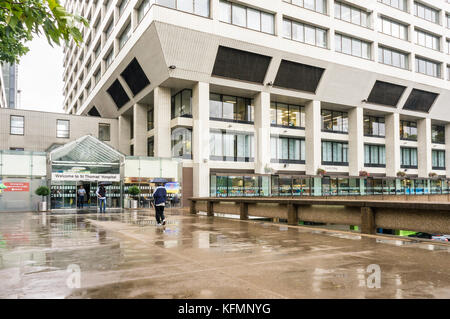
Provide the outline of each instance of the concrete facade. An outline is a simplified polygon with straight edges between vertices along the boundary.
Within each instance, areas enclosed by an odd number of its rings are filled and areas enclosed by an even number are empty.
[[[420,1],[436,11],[437,23],[416,16],[413,0],[406,0],[407,10],[401,10],[377,1],[327,1],[323,13],[280,0],[232,1],[273,20],[273,32],[244,25],[226,22],[224,8],[229,4],[216,0],[198,2],[208,4],[206,14],[166,7],[161,1],[113,0],[96,3],[92,0],[87,2],[67,1],[67,8],[88,18],[93,28],[83,30],[87,45],[79,48],[71,42],[64,50],[65,112],[72,114],[86,115],[95,106],[101,116],[119,118],[120,150],[130,156],[131,144],[135,154],[145,154],[147,146],[145,137],[154,139],[154,156],[159,157],[175,157],[172,145],[177,138],[173,133],[176,128],[186,128],[191,140],[183,141],[183,146],[191,150],[182,157],[184,167],[193,168],[194,196],[206,196],[209,192],[209,173],[214,172],[237,172],[245,174],[285,173],[315,175],[319,167],[330,173],[345,176],[357,176],[362,169],[375,176],[396,176],[400,170],[411,176],[426,177],[432,172],[448,178],[448,164],[432,170],[432,150],[444,151],[447,159],[450,152],[447,131],[445,144],[432,142],[432,125],[447,126],[450,121],[450,88],[447,67],[450,62],[447,39],[450,35],[446,17],[450,12],[450,4],[445,1]],[[220,46],[271,57],[261,83],[213,74]],[[275,84],[283,60],[325,69],[314,92],[286,88]],[[211,110],[210,93],[250,99],[254,109],[253,122],[211,120],[208,116]],[[305,122],[300,129],[271,125],[271,102],[303,106]],[[223,145],[228,142],[226,134],[234,134],[236,141],[248,139],[248,160],[239,160],[240,148],[236,146],[234,161],[230,156],[223,160],[213,157],[210,139],[218,131],[224,132]],[[305,141],[304,160],[274,161],[271,136]],[[376,103],[368,99],[377,80],[404,87],[395,105]],[[124,74],[135,58],[150,83],[134,93]],[[290,20],[315,29],[314,43],[289,38],[284,27]],[[344,133],[323,129],[322,112],[345,112],[347,129]],[[413,103],[413,109],[404,108],[415,89],[438,94],[428,111],[420,111],[423,102]],[[179,116],[171,114],[176,95],[184,89],[191,90],[190,114]],[[338,17],[336,8],[343,3],[367,18],[367,26]],[[384,119],[385,135],[365,134],[364,123],[368,116]],[[367,165],[366,145],[384,147],[385,157],[378,165]],[[405,140],[400,137],[401,121],[414,122],[417,126],[417,140]],[[117,79],[129,100],[119,107],[108,92]],[[407,38],[386,33],[382,18],[403,25]],[[430,48],[420,42],[416,29],[437,36],[438,48]],[[381,56],[384,47],[390,50],[393,65],[399,51],[406,56],[404,67],[395,67]],[[420,62],[423,58],[436,62],[436,76],[423,74]],[[403,148],[416,149],[417,157],[410,159],[414,164],[402,165]],[[152,108],[154,128],[147,131],[142,116]],[[323,158],[323,142],[330,142],[331,162]],[[350,38],[351,54],[340,53],[347,40],[338,41],[342,36]],[[334,163],[335,150],[341,152],[341,148],[349,149],[338,164]],[[361,40],[368,44],[369,56],[365,57],[357,47]],[[318,45],[318,27],[325,32],[325,45]],[[128,133],[133,118],[133,138]],[[131,31],[124,36],[128,23]]]

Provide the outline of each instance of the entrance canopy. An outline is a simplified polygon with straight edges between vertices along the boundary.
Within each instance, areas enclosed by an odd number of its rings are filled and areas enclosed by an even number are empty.
[[[124,161],[124,155],[105,143],[90,135],[86,135],[76,140],[55,149],[50,152],[50,161],[54,163],[57,162],[74,162],[86,164],[119,164]]]

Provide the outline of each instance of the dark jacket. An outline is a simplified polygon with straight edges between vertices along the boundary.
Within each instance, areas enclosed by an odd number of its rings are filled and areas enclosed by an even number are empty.
[[[165,203],[167,198],[167,192],[165,188],[161,186],[158,186],[153,194],[153,197],[155,205],[162,204],[160,203]]]

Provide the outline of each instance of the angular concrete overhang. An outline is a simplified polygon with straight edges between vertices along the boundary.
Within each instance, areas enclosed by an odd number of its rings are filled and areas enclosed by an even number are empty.
[[[236,34],[228,31],[238,27],[221,23],[214,20],[189,16],[193,21],[182,21],[178,24],[193,23],[191,29],[158,20],[172,21],[180,18],[165,8],[156,8],[160,11],[151,12],[151,16],[143,20],[107,70],[101,80],[101,86],[96,88],[92,95],[93,99],[87,100],[78,113],[87,113],[94,104],[103,117],[116,117],[130,109],[136,103],[152,104],[151,93],[156,86],[171,86],[174,90],[192,86],[196,81],[207,82],[213,87],[229,87],[231,91],[242,92],[249,96],[261,91],[271,92],[274,97],[283,96],[292,100],[305,101],[314,99],[323,101],[325,105],[334,105],[346,107],[361,106],[374,111],[395,112],[411,116],[424,117],[424,113],[402,109],[412,90],[417,89],[439,94],[426,116],[450,122],[450,109],[447,104],[450,100],[450,85],[447,81],[431,78],[427,82],[437,85],[427,85],[420,82],[425,77],[417,73],[385,66],[374,62],[345,55],[329,50],[310,46],[281,38],[255,32],[254,36],[242,35],[240,40],[230,37]],[[267,56],[271,58],[263,83],[250,82],[216,76],[212,75],[219,46],[231,48]],[[274,82],[282,60],[308,65],[324,69],[315,93],[299,91],[267,85]],[[404,86],[406,89],[395,107],[364,102],[369,96],[377,80]],[[138,61],[149,80],[150,84],[134,96],[120,74],[135,57]],[[119,111],[106,91],[117,78],[131,99]],[[252,33],[252,30],[240,30],[241,33]],[[330,61],[345,61],[346,65]],[[164,12],[160,17],[155,13]],[[174,70],[168,67],[175,66]]]

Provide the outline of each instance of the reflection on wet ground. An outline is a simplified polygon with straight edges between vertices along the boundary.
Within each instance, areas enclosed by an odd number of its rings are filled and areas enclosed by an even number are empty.
[[[381,237],[369,237],[347,232],[317,230],[256,221],[244,221],[198,216],[183,215],[181,211],[169,209],[166,227],[156,226],[151,211],[135,211],[102,215],[96,214],[71,214],[0,213],[0,298],[450,298],[450,276],[448,270],[450,262],[450,246]]]

